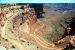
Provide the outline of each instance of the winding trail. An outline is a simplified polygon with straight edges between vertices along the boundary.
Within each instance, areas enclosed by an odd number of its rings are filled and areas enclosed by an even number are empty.
[[[12,21],[13,18],[15,18],[18,14],[22,12],[20,11],[14,13],[14,15],[12,15],[11,17],[6,20],[4,27],[3,26],[2,33],[1,34],[2,37],[3,37],[4,39],[8,39],[9,42],[11,42],[14,46],[16,46],[19,50],[28,50],[21,44],[21,42],[18,40],[15,39],[15,37],[12,38],[12,36],[10,36],[12,34],[14,36],[11,32],[8,31],[7,29],[8,29],[9,26],[8,24],[10,21]],[[9,32],[9,36],[8,36],[8,32]],[[12,25],[10,27],[12,27]],[[10,16],[10,15],[9,15]],[[10,37],[9,36],[10,36]],[[14,39],[13,38],[14,38]]]
[[[20,50],[27,50],[21,42],[20,40],[16,40],[15,34],[14,36],[11,32],[9,32],[8,28],[9,26],[11,29],[13,24],[10,25],[9,22],[12,22],[13,18],[14,18],[19,14],[23,12],[21,11],[17,11],[19,12],[15,12],[13,16],[12,14],[11,17],[8,18],[5,23],[4,27],[2,29],[2,33],[1,34],[4,39],[8,39],[9,43],[10,42]],[[29,34],[29,37],[33,37],[38,44],[44,48],[51,50],[52,49],[56,50],[56,48],[54,44],[51,44],[47,42],[41,37],[37,35],[31,34]],[[8,31],[9,33],[8,35]],[[9,15],[9,16],[10,16],[11,15]],[[10,35],[11,35],[11,36],[10,37]],[[13,38],[12,39],[12,37],[13,37]]]
[[[38,44],[43,47],[50,50],[51,49],[56,49],[54,44],[51,44],[47,42],[41,37],[37,35],[30,34],[31,38],[32,36]]]

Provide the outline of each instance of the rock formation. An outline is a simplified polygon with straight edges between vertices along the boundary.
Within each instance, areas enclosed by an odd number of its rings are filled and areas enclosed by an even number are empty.
[[[75,13],[74,15],[75,11],[71,10],[72,11],[63,11],[65,12],[56,11],[44,8],[45,13],[44,16],[46,16],[42,19],[37,19],[36,14],[35,16],[35,12],[33,8],[31,8],[27,5],[24,6],[24,9],[19,8],[22,7],[17,5],[15,6],[7,7],[1,8],[0,13],[0,29],[1,39],[4,39],[0,41],[4,41],[8,43],[1,42],[2,45],[8,49],[12,47],[13,48],[15,48],[19,50],[61,50],[65,48],[66,48],[66,47],[70,41],[72,45],[73,43],[74,45],[74,42],[72,38],[71,40],[72,36],[66,36],[63,38],[62,38],[65,33],[66,28],[67,30],[67,24],[68,26],[67,22],[71,20],[73,17],[74,19]],[[8,45],[5,44],[10,44]],[[10,8],[12,7],[12,9]]]

